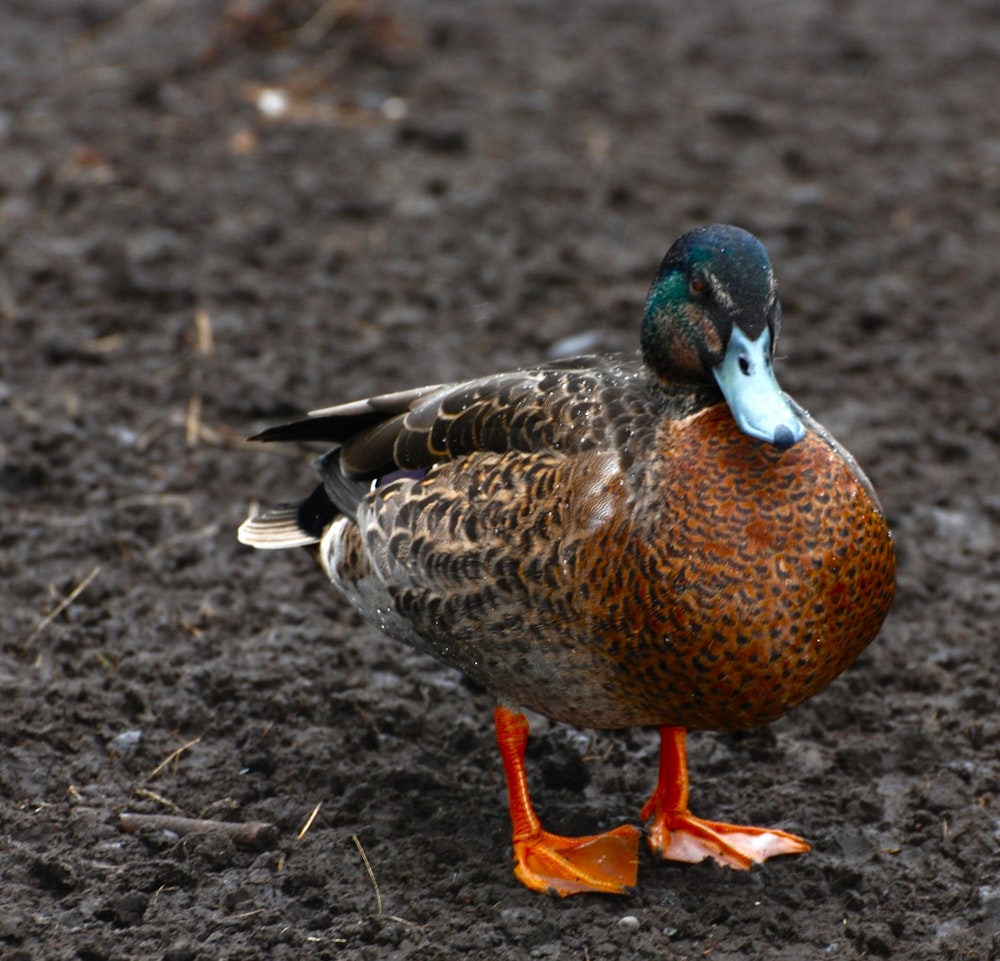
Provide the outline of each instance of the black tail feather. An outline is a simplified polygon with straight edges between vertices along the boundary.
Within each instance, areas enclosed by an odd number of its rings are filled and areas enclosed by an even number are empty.
[[[320,539],[328,526],[340,512],[327,493],[324,484],[319,484],[309,496],[298,505],[296,521],[301,530],[310,536]]]

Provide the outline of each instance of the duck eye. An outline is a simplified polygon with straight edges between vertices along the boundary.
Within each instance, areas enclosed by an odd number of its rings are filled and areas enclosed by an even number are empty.
[[[689,279],[688,288],[689,294],[696,299],[704,299],[707,293],[707,285],[705,281],[702,277],[694,276]]]

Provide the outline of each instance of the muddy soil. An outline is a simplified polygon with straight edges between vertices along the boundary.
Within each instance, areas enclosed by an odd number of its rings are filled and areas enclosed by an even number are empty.
[[[1000,13],[985,0],[843,5],[829,0],[519,3],[7,0],[0,19],[0,956],[9,959],[618,959],[983,959],[1000,957],[1000,494],[1000,111]],[[749,227],[769,245],[784,295],[781,382],[855,453],[878,487],[894,528],[900,561],[898,601],[879,640],[828,690],[765,731],[691,737],[693,804],[702,815],[780,825],[809,837],[815,850],[747,873],[642,861],[634,895],[555,900],[530,893],[513,879],[502,773],[493,740],[490,695],[366,628],[331,591],[307,552],[262,555],[238,546],[233,532],[253,503],[305,494],[312,482],[307,455],[246,446],[245,434],[309,408],[374,392],[492,371],[563,351],[632,348],[646,287],[666,247],[684,229],[721,219]],[[655,778],[656,733],[579,731],[538,721],[528,760],[537,802],[548,827],[583,834],[636,816]],[[270,824],[256,839],[121,827],[123,811]]]

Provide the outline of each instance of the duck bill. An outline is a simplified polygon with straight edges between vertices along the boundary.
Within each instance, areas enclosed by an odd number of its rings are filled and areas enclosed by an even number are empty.
[[[805,437],[806,430],[788,398],[781,390],[774,375],[771,359],[770,329],[766,328],[756,340],[752,340],[738,327],[734,325],[725,356],[720,364],[712,370],[738,426],[748,436],[764,441],[783,451]]]

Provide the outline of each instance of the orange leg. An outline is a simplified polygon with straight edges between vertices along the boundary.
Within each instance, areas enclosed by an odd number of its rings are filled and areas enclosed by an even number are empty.
[[[686,752],[686,729],[674,727],[660,728],[661,746],[658,782],[652,796],[641,812],[641,818],[652,821],[648,830],[648,843],[664,859],[695,863],[711,856],[721,865],[744,870],[775,855],[802,853],[811,849],[809,844],[800,838],[782,831],[708,821],[693,816],[688,809],[689,782]]]
[[[543,829],[531,803],[524,761],[529,725],[524,715],[498,705],[494,717],[498,743],[507,780],[515,862],[515,874],[522,883],[535,891],[550,892],[563,896],[582,892],[623,893],[636,884],[640,830],[632,825],[623,825],[605,834],[578,838],[568,838],[549,833]]]

